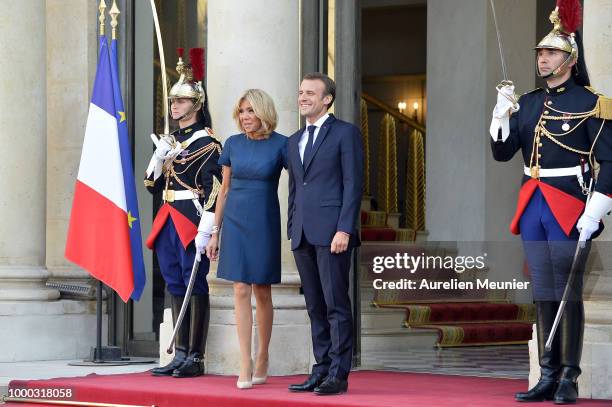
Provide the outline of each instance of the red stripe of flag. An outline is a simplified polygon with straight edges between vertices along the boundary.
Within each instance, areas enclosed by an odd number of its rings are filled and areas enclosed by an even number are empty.
[[[127,302],[134,288],[134,283],[132,273],[126,273],[125,270],[131,270],[132,266],[128,220],[126,212],[88,186],[77,180],[76,184],[65,255],[67,259],[87,270],[96,278],[103,281],[117,292],[124,302]]]

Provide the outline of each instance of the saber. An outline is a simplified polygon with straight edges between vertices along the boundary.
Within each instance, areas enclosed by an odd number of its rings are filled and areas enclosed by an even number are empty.
[[[565,308],[576,273],[578,265],[578,259],[582,257],[582,252],[586,246],[586,241],[579,241],[577,243],[576,248],[567,282],[564,291],[553,325],[545,346],[546,351],[550,351],[552,347],[552,343]],[[592,188],[593,179],[591,179],[589,187],[589,194],[586,201],[585,208],[591,197],[590,192]]]
[[[189,282],[178,317],[177,318],[172,336],[167,347],[166,351],[169,355],[172,353],[175,340],[177,334],[187,309],[193,288],[194,287],[198,269],[200,262],[200,258],[197,253],[193,265]]]
[[[162,79],[162,85],[164,102],[163,103],[164,125],[164,135],[169,135],[168,104],[168,97],[167,80],[166,71],[165,58],[162,39],[158,16],[155,4],[155,0],[150,0],[154,22],[155,29],[158,48],[160,60],[160,64]]]
[[[506,66],[505,61],[503,54],[503,49],[501,37],[494,4],[494,0],[490,0],[490,3],[495,27],[501,62],[503,78],[506,83],[508,78]]]

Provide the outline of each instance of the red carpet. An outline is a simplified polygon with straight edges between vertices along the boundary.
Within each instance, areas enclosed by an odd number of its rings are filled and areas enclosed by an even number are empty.
[[[235,386],[236,376],[207,376],[191,379],[177,379],[169,377],[152,377],[147,373],[103,376],[95,375],[78,378],[68,378],[39,381],[12,381],[10,387],[71,387],[77,396],[72,400],[109,403],[166,406],[183,406],[246,407],[261,406],[274,407],[309,406],[366,406],[370,407],[383,406],[489,407],[518,406],[513,400],[513,393],[527,389],[527,381],[520,380],[373,371],[360,371],[351,373],[348,393],[344,395],[323,397],[308,393],[290,393],[287,389],[288,384],[302,381],[305,376],[272,377],[268,383],[249,390],[238,390]],[[584,400],[579,403],[585,406],[612,406],[612,401]],[[15,407],[27,405],[22,403],[9,403],[5,405]]]
[[[438,333],[438,341],[436,345],[442,347],[523,344],[532,339],[532,326],[534,319],[534,309],[533,304],[482,303],[456,303],[450,302],[448,303],[413,304],[399,305],[382,305],[383,308],[401,308],[406,309],[406,318],[403,325],[415,329],[436,329]]]

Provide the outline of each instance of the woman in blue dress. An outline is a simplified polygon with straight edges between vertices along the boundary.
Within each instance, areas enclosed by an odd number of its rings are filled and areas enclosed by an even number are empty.
[[[286,166],[286,137],[274,131],[277,123],[277,114],[271,97],[260,89],[249,89],[241,96],[235,107],[233,116],[242,133],[230,137],[226,140],[219,162],[223,167],[223,179],[217,201],[212,237],[206,248],[206,254],[212,260],[220,259],[216,276],[233,282],[236,322],[240,347],[240,372],[237,383],[237,388],[250,388],[254,384],[262,384],[266,382],[268,363],[268,346],[270,341],[273,321],[273,309],[270,286],[281,281],[281,233],[279,201],[277,192],[280,173]],[[254,366],[251,357],[251,338],[253,319],[251,301],[251,293],[255,293],[258,340],[259,344]],[[221,244],[217,238],[222,225]]]

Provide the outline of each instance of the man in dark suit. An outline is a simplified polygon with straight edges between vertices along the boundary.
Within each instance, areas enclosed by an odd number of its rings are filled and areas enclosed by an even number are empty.
[[[301,115],[306,119],[306,125],[291,136],[288,142],[289,195],[288,216],[288,234],[301,280],[311,324],[313,350],[316,362],[308,379],[304,383],[288,386],[291,391],[312,391],[320,395],[340,394],[347,391],[352,358],[353,321],[349,293],[349,273],[352,248],[360,244],[356,228],[362,194],[363,168],[363,152],[360,130],[355,126],[336,118],[327,112],[335,99],[335,83],[326,75],[319,73],[306,74],[299,88],[299,107]]]

